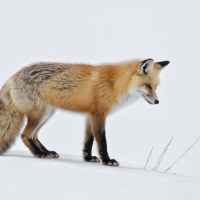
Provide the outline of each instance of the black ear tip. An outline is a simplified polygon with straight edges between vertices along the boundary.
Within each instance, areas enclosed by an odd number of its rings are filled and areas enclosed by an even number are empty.
[[[169,61],[165,61],[167,65],[171,62]]]
[[[157,64],[162,65],[160,66],[164,67],[170,63],[170,61],[164,61],[160,62],[157,62]]]

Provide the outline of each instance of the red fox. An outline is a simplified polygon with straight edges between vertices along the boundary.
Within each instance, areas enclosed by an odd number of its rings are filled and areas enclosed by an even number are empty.
[[[150,104],[158,104],[159,102],[155,91],[159,83],[159,74],[163,67],[169,64],[169,61],[157,62],[155,64],[153,59],[138,60],[123,62],[116,64],[97,65],[57,63],[37,63],[23,68],[9,79],[2,88],[0,92],[0,154],[4,153],[13,143],[21,128],[24,118],[27,117],[27,123],[25,128],[22,133],[21,137],[24,143],[36,158],[58,158],[59,156],[56,152],[47,150],[38,139],[38,133],[41,128],[54,113],[56,108],[66,109],[77,112],[88,113],[83,150],[83,156],[85,161],[92,162],[100,162],[99,158],[91,154],[94,139],[96,140],[100,157],[103,164],[111,166],[117,166],[120,164],[114,159],[110,159],[108,154],[105,130],[106,117],[111,113],[119,109],[124,106],[132,103],[140,97]]]

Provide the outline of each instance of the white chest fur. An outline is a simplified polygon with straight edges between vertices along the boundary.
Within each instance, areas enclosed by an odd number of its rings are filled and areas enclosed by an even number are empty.
[[[136,89],[134,89],[130,91],[126,94],[120,97],[118,101],[118,104],[114,105],[111,110],[110,113],[111,114],[112,114],[129,105],[130,105],[139,99],[141,96],[140,92]]]

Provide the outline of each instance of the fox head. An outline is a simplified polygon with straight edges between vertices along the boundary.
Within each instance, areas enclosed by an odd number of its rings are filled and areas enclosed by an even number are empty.
[[[152,59],[148,59],[139,63],[137,67],[137,90],[142,98],[150,104],[158,104],[159,102],[158,97],[156,93],[157,86],[159,85],[159,74],[162,69],[167,65],[169,64],[169,61],[165,61],[159,62],[154,63],[154,60]]]

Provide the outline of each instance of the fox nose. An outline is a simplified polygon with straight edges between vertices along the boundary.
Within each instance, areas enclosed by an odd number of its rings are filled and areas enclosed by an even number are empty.
[[[155,100],[154,103],[157,104],[160,102],[157,100]]]

